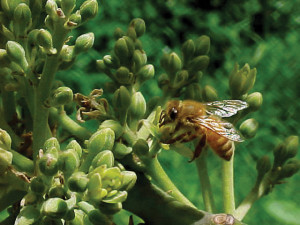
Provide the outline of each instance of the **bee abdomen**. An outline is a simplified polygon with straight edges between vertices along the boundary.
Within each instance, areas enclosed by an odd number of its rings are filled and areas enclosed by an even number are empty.
[[[230,140],[226,138],[212,132],[208,132],[207,139],[207,141],[212,149],[214,150],[216,154],[220,156],[222,158],[228,161],[231,159],[234,150],[233,141]]]

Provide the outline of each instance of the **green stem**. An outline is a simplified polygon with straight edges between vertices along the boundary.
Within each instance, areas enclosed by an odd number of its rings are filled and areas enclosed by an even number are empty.
[[[251,191],[242,202],[237,209],[233,212],[234,217],[240,220],[242,220],[246,215],[256,200],[260,199],[259,198],[256,187],[255,188],[251,190]]]
[[[9,151],[13,154],[13,158],[12,163],[13,165],[18,171],[25,172],[29,175],[32,175],[34,171],[34,166],[33,161],[28,158],[25,156],[13,150],[11,150]]]
[[[13,120],[14,116],[16,116],[16,110],[15,99],[14,92],[8,92],[3,89],[5,88],[1,88],[2,98],[3,112],[5,120],[9,123],[10,122]]]
[[[63,28],[63,21],[58,21],[55,27],[54,31],[52,35],[53,39],[53,47],[57,49],[57,54],[53,55],[47,55],[45,63],[43,70],[41,79],[38,86],[35,91],[35,102],[33,122],[33,157],[35,161],[37,157],[39,149],[43,146],[43,144],[47,139],[51,137],[51,132],[48,124],[49,108],[45,107],[44,103],[49,96],[51,91],[53,81],[59,65],[59,54],[66,38],[68,31]]]
[[[92,134],[91,133],[89,130],[81,126],[73,120],[67,115],[65,111],[60,111],[60,112],[55,108],[50,108],[50,116],[58,122],[63,128],[63,129],[67,131],[71,134],[83,141],[89,139]]]
[[[235,206],[234,187],[234,172],[233,167],[234,155],[233,153],[231,160],[229,161],[222,160],[222,182],[223,198],[223,202],[224,212],[232,215],[235,210]]]
[[[200,157],[195,160],[196,165],[199,178],[201,185],[202,195],[205,207],[205,210],[209,212],[215,212],[216,210],[211,186],[208,174],[206,159],[207,152],[207,148],[205,148],[201,154]]]
[[[156,156],[153,158],[145,162],[146,166],[146,171],[158,185],[161,189],[173,197],[177,200],[191,207],[195,207],[177,188],[172,182],[160,164]]]

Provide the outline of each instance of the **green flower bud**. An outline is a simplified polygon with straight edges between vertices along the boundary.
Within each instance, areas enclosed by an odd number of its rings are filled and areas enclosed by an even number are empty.
[[[84,172],[76,172],[72,174],[72,175],[68,180],[68,186],[71,191],[78,192],[83,192],[87,189],[87,185],[89,180]]]
[[[198,101],[201,101],[202,100],[201,95],[202,97],[202,90],[200,84],[196,83],[193,83],[188,86],[187,87],[185,91],[185,99],[190,99]]]
[[[2,175],[12,163],[13,156],[11,152],[8,151],[1,148],[0,149],[0,175]]]
[[[75,8],[76,4],[76,0],[62,0],[61,2],[61,6],[63,11],[66,16],[70,15],[74,8]]]
[[[141,41],[137,39],[138,40],[135,40],[134,44],[134,48],[138,50],[143,51],[142,41],[141,43]]]
[[[120,60],[120,61],[124,62],[122,61],[127,61],[127,60],[129,56],[129,52],[128,48],[127,43],[124,37],[120,38],[116,41],[114,48],[114,51],[116,55]]]
[[[68,208],[67,204],[63,199],[59,198],[50,198],[43,203],[41,213],[42,211],[42,214],[51,218],[56,219],[64,217],[64,216],[67,212]]]
[[[108,169],[114,165],[114,156],[111,150],[105,150],[101,152],[97,154],[95,158],[93,159],[92,164],[91,164],[93,168],[96,168],[102,165],[106,165]]]
[[[200,71],[202,71],[206,69],[209,63],[209,57],[205,55],[200,55],[202,56],[197,56],[196,58],[192,59],[189,65],[189,71],[193,73]]]
[[[149,154],[149,147],[147,142],[143,139],[139,139],[139,141],[138,139],[134,145],[133,145],[132,149],[135,154],[140,157],[141,157],[145,156]]]
[[[100,191],[102,187],[102,182],[101,175],[98,173],[92,173],[92,175],[90,175],[89,180],[87,186],[89,193],[91,199],[97,202],[103,200],[101,199],[107,195],[107,191]],[[97,194],[93,196],[98,190],[99,192]]]
[[[141,67],[145,65],[147,61],[147,57],[145,53],[146,52],[144,52],[140,50],[135,50],[133,54],[133,58],[135,69],[135,71],[139,71]]]
[[[286,150],[286,148],[284,144],[285,143],[282,143],[275,147],[275,148],[273,152],[274,156],[274,163],[273,168],[277,168],[279,166],[283,165],[284,163],[288,158],[288,154]]]
[[[295,157],[298,151],[299,144],[299,140],[298,136],[291,136],[287,138],[286,137],[285,144],[286,149],[287,153],[287,157],[289,158],[291,158]]]
[[[37,37],[37,41],[38,45],[39,45],[44,49],[47,54],[56,54],[57,52],[57,51],[54,47],[53,49],[52,36],[49,31],[48,31],[44,29],[40,29],[38,34]]]
[[[121,86],[114,94],[113,99],[113,104],[116,109],[120,112],[125,112],[129,107],[131,103],[131,98],[130,94],[128,90],[125,86]]]
[[[131,147],[127,147],[127,146],[121,143],[117,142],[118,143],[115,143],[113,150],[114,155],[116,159],[121,159],[132,152],[132,148]]]
[[[44,174],[48,176],[54,176],[58,171],[58,154],[57,149],[53,147],[47,152],[50,152],[46,154],[39,159],[38,164],[40,171]]]
[[[195,46],[194,41],[190,39],[191,40],[187,40],[182,46],[182,49],[181,49],[183,56],[185,65],[191,58],[193,58],[195,50]]]
[[[154,77],[155,72],[154,67],[153,65],[149,64],[144,66],[139,70],[138,74],[137,72],[137,77],[140,82],[141,83]]]
[[[129,84],[133,82],[134,80],[133,74],[129,72],[129,71],[125,66],[124,68],[123,66],[119,68],[116,72],[116,77],[119,83],[124,84]]]
[[[0,62],[3,68],[4,67],[8,67],[10,64],[10,60],[6,50],[4,49],[0,49]]]
[[[60,151],[60,145],[58,141],[55,137],[52,137],[45,141],[44,146],[44,148],[43,148],[46,153],[54,148],[58,151]],[[58,155],[59,154],[55,154],[56,158]]]
[[[206,85],[203,89],[202,93],[202,97],[205,102],[217,101],[216,100],[218,99],[218,95],[216,89],[215,89],[211,86],[210,85]]]
[[[45,216],[39,221],[39,224],[44,225],[63,225],[63,223],[61,219],[56,219]]]
[[[146,110],[146,102],[141,92],[137,92],[133,94],[131,98],[131,103],[129,109],[130,114],[132,117],[133,118],[137,120],[143,118],[145,114]]]
[[[22,206],[21,210],[16,219],[15,224],[33,224],[38,221],[38,220],[40,217],[40,212],[35,206],[31,205],[27,205],[23,207]]]
[[[128,195],[126,191],[118,191],[117,193],[109,197],[104,198],[106,199],[101,200],[106,203],[119,203],[123,202],[127,199],[127,195]]]
[[[134,28],[135,31],[137,36],[138,37],[142,36],[145,32],[146,28],[144,20],[143,20],[139,18],[136,18],[131,21],[129,26]]]
[[[29,6],[24,3],[20,3],[16,8],[14,12],[14,18],[13,22],[14,28],[14,32],[17,37],[23,37],[27,34],[27,30],[30,28],[32,21],[31,12]]]
[[[253,88],[254,84],[255,84],[256,76],[257,71],[255,67],[253,70],[252,68],[248,74],[246,74],[246,80],[243,86],[243,88],[242,93],[246,93]],[[249,66],[247,63],[245,66]],[[250,67],[249,68],[250,70]]]
[[[67,87],[60,87],[58,88],[52,92],[48,100],[47,99],[47,104],[48,104],[53,107],[57,107],[65,105],[71,103],[73,100],[73,94],[72,89],[71,89]]]
[[[97,209],[93,209],[95,210],[91,210],[88,214],[89,221],[93,224],[110,225],[112,224],[112,221],[107,217],[109,216],[105,215]]]
[[[79,36],[76,40],[75,45],[75,50],[74,48],[75,54],[80,54],[78,53],[84,52],[88,50],[93,46],[94,42],[94,34],[91,32]]]
[[[257,179],[259,183],[260,182],[265,174],[269,171],[270,171],[271,167],[271,162],[269,157],[268,156],[264,156],[258,160],[256,166],[256,170],[258,171],[258,175]]]
[[[4,130],[0,128],[0,148],[1,148],[5,150],[10,150],[11,148],[11,139],[9,134]]]
[[[251,138],[253,138],[256,134],[259,124],[258,123],[255,119],[251,118],[246,120],[240,125],[239,129],[243,136],[248,139]]]
[[[187,70],[181,70],[177,72],[175,76],[174,82],[174,86],[177,88],[179,88],[185,85],[187,81],[189,78],[189,74]]]
[[[105,128],[94,133],[88,141],[87,146],[89,153],[90,154],[95,155],[100,152],[104,150],[112,150],[114,143],[115,139],[115,135],[112,129],[108,128]]]
[[[162,74],[158,77],[158,85],[162,90],[165,86],[169,85],[170,81],[170,79],[168,75],[164,73]]]
[[[35,47],[37,44],[37,37],[39,33],[39,30],[38,29],[35,29],[31,30],[28,34],[28,45],[31,47]]]
[[[72,140],[66,147],[66,149],[74,149],[77,153],[79,158],[81,158],[82,154],[82,149],[78,142],[76,140]]]
[[[28,5],[29,5],[29,0],[1,0],[1,7],[3,11],[7,14],[8,17],[13,16],[13,15],[15,11],[15,10],[19,4],[24,3]]]
[[[104,123],[103,121],[99,127],[100,131],[102,129],[109,128],[113,130],[115,134],[115,138],[118,139],[120,138],[123,133],[123,126],[118,122],[114,120],[105,120]]]
[[[25,52],[22,46],[18,43],[14,41],[8,41],[6,45],[6,50],[8,55],[11,60],[12,61],[16,63],[21,66],[22,69],[25,70],[28,68],[28,63],[25,56]]]
[[[292,176],[298,172],[300,168],[300,161],[295,159],[294,160],[290,160],[287,164],[283,165],[279,175],[278,179],[282,179],[287,178]]]
[[[82,20],[82,22],[86,22],[86,21],[91,19],[95,17],[97,15],[98,11],[98,4],[96,0],[86,0],[80,7],[80,13]]]
[[[81,17],[79,9],[78,11],[77,9],[76,13],[71,14],[67,21],[65,22],[64,27],[67,29],[73,29],[77,27],[81,24]]]
[[[106,66],[113,69],[116,69],[120,67],[120,63],[118,59],[116,57],[109,55],[107,55],[103,57],[103,60]]]
[[[122,185],[120,189],[123,190],[127,191],[131,189],[135,184],[137,179],[137,176],[135,172],[131,171],[123,171],[122,170],[121,175],[123,175],[123,180]]]
[[[52,20],[56,21],[58,18],[57,12],[58,8],[57,3],[53,0],[47,0],[45,7],[46,12]]]
[[[246,97],[245,101],[247,102],[249,106],[248,105],[248,110],[252,111],[256,111],[261,107],[263,100],[262,94],[259,92],[256,92],[252,93]]]
[[[63,198],[61,199],[65,198],[66,192],[66,191],[62,185],[60,184],[54,184],[54,186],[50,187],[49,191],[48,192],[48,196],[49,198],[53,198],[57,197],[58,198]]]
[[[134,41],[135,41],[137,37],[137,35],[135,29],[133,27],[129,27],[127,31],[127,35],[125,35],[129,37]]]
[[[100,211],[107,215],[112,215],[117,213],[122,210],[122,203],[118,202],[120,203],[109,203],[101,202],[99,205],[99,207]]]
[[[36,177],[32,179],[30,183],[30,187],[31,191],[37,194],[44,194],[46,190],[46,186],[45,186],[44,182],[41,177]]]
[[[96,63],[97,69],[101,72],[105,73],[106,74],[111,74],[111,73],[108,67],[105,65],[104,60],[97,60]]]
[[[118,27],[119,28],[116,28],[114,32],[114,36],[115,40],[117,40],[124,36],[125,34],[125,33],[122,29]]]
[[[66,62],[69,63],[69,62],[73,62],[76,56],[75,53],[75,46],[71,46],[65,45],[62,48],[62,49],[60,53],[60,58],[62,62],[62,64],[61,65]]]
[[[59,169],[65,173],[67,174],[71,174],[79,167],[80,163],[80,159],[77,153],[74,149],[69,149],[65,151],[64,151],[60,154],[59,161]]]
[[[182,63],[180,57],[174,52],[169,55],[169,56],[167,69],[168,73],[171,77],[174,76],[175,76],[176,72],[180,70],[182,67]]]
[[[195,44],[195,55],[198,56],[203,55],[207,55],[210,49],[210,38],[208,36],[204,35],[200,36],[200,37],[196,39]]]
[[[51,31],[55,30],[54,29],[54,24],[55,22],[53,18],[52,18],[48,15],[47,15],[44,22],[46,26],[46,28],[47,28]]]

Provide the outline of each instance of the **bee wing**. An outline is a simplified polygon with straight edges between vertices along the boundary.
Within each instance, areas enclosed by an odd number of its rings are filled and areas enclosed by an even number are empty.
[[[211,130],[212,131],[230,140],[237,142],[242,142],[244,141],[240,134],[239,133],[234,127],[233,124],[223,120],[217,119],[211,116],[202,116],[193,119],[193,122],[198,124],[199,125]]]
[[[240,110],[244,109],[248,107],[248,105],[246,102],[239,100],[225,100],[221,101],[217,101],[204,103],[204,104],[206,107],[206,113],[209,115],[216,115],[220,117],[230,117],[233,115],[234,115]]]

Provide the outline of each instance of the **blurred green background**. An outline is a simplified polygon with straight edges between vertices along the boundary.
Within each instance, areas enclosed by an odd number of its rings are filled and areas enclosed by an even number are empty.
[[[203,77],[201,85],[209,84],[217,89],[220,99],[228,99],[230,95],[228,91],[228,77],[236,61],[242,66],[248,62],[251,67],[256,67],[258,72],[255,86],[252,91],[262,92],[264,99],[262,108],[251,116],[258,120],[260,127],[256,137],[239,145],[236,150],[235,167],[235,182],[236,204],[238,205],[250,190],[256,177],[255,165],[258,158],[266,154],[272,157],[272,150],[281,140],[290,135],[299,135],[300,107],[300,0],[281,1],[277,0],[213,0],[209,1],[187,0],[154,0],[150,1],[142,0],[99,0],[100,9],[99,14],[96,18],[77,30],[74,37],[84,32],[94,32],[96,37],[94,49],[85,54],[80,56],[72,69],[58,74],[58,78],[62,80],[76,92],[87,94],[94,88],[103,88],[105,83],[109,79],[104,75],[97,72],[95,68],[95,60],[111,52],[114,44],[113,33],[115,28],[119,27],[126,31],[129,22],[135,17],[139,17],[145,20],[147,28],[146,34],[141,38],[148,57],[148,63],[154,64],[156,71],[156,77],[163,72],[159,64],[163,49],[169,48],[178,53],[183,42],[188,39],[194,39],[201,35],[208,35],[211,39],[210,64]],[[243,222],[250,224],[278,224],[295,225],[300,223],[300,190],[300,177],[298,173],[284,184],[277,186],[270,195],[256,202]],[[200,208],[203,208],[200,186],[194,164],[174,152],[164,151],[159,157],[164,167],[174,182],[190,200]],[[209,153],[209,172],[218,209],[221,210],[222,204],[220,172],[220,159]],[[161,94],[155,81],[149,81],[142,89],[146,99]],[[111,98],[107,93],[106,98]]]

